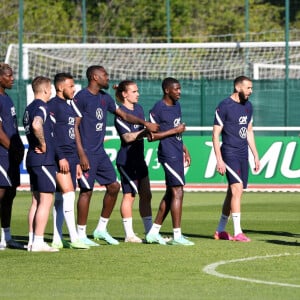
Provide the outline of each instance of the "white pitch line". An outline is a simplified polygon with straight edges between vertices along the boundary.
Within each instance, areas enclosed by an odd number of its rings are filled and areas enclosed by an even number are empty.
[[[211,264],[208,265],[203,268],[203,271],[208,274],[223,278],[235,279],[236,280],[251,282],[255,283],[271,285],[274,285],[287,287],[300,288],[300,285],[283,283],[270,281],[266,281],[248,278],[223,274],[216,271],[217,267],[230,263],[241,262],[250,261],[260,259],[266,259],[276,257],[295,255],[300,255],[300,253],[291,254],[289,253],[285,253],[283,254],[274,255],[258,256],[238,259],[225,261],[221,261]]]

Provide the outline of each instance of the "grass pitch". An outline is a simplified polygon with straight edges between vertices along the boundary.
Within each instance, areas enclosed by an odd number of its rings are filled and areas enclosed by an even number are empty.
[[[101,246],[85,250],[64,249],[57,253],[31,253],[26,251],[9,249],[0,252],[1,271],[0,292],[0,299],[169,299],[300,299],[300,199],[298,193],[244,193],[242,207],[242,229],[253,240],[249,244],[229,241],[215,241],[212,237],[219,219],[224,193],[185,192],[182,222],[183,233],[195,242],[195,246],[167,246],[143,244],[131,244],[123,242],[124,236],[119,210],[121,193],[108,226],[108,231],[122,242],[117,246],[111,246],[101,242]],[[31,199],[30,192],[18,192],[13,209],[12,234],[19,242],[27,243],[27,214]],[[91,235],[96,225],[102,205],[103,192],[95,192],[91,204],[87,232]],[[138,205],[137,200],[134,206],[134,230],[140,237],[144,237],[142,223],[138,213]],[[152,206],[154,217],[163,192],[154,192]],[[162,234],[172,236],[172,229],[170,216],[162,226]],[[51,242],[52,226],[52,218],[49,218],[45,239]],[[232,232],[231,220],[228,225],[228,231]],[[66,240],[68,236],[65,228]]]

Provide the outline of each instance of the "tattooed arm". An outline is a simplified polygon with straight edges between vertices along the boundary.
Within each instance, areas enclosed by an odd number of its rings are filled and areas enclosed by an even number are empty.
[[[33,121],[32,124],[33,131],[39,143],[40,144],[36,147],[39,149],[36,149],[42,152],[40,153],[45,153],[46,151],[46,145],[44,135],[43,124],[43,120],[40,116],[36,116]]]

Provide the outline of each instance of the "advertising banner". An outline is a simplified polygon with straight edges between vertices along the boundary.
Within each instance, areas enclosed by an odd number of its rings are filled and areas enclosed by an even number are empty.
[[[254,172],[254,162],[251,151],[249,149],[249,163],[250,167],[249,176],[249,182],[261,184],[300,184],[300,137],[256,137],[256,141],[261,163],[261,169],[258,173]],[[226,182],[226,177],[219,175],[216,171],[216,161],[213,149],[211,136],[189,136],[184,138],[184,143],[189,150],[192,160],[191,166],[185,169],[186,181],[188,183],[222,184]],[[164,181],[164,174],[162,168],[158,162],[156,153],[157,151],[158,142],[149,143],[145,141],[145,157],[149,170],[151,181]],[[105,147],[110,156],[112,161],[115,162],[119,141],[118,139],[105,140]]]
[[[259,172],[254,172],[254,162],[250,149],[249,152],[249,164],[250,168],[249,175],[249,184],[300,184],[300,137],[262,137],[260,136],[256,138],[256,143],[260,158],[261,164],[261,168]],[[187,184],[226,184],[226,177],[219,175],[216,171],[216,161],[212,144],[211,136],[188,136],[184,138],[184,142],[190,152],[192,160],[191,166],[185,169],[186,181]],[[145,159],[149,169],[150,179],[152,183],[164,183],[164,172],[157,159],[157,152],[158,142],[154,142],[150,143],[145,140]],[[114,165],[119,147],[120,141],[118,137],[108,137],[103,144]],[[29,183],[28,175],[25,167],[25,163],[21,164],[22,183]]]

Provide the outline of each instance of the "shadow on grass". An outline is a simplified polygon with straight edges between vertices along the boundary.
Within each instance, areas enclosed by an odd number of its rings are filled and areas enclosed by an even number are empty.
[[[291,232],[277,231],[266,231],[248,230],[244,230],[245,233],[249,233],[267,235],[279,236],[291,238],[295,238],[297,240],[293,241],[288,241],[272,239],[265,239],[263,240],[267,243],[279,245],[290,246],[300,246],[300,244],[297,239],[299,239],[300,241],[300,234],[290,233]]]
[[[289,237],[297,239],[298,238],[300,242],[300,234],[297,234],[288,232],[280,231],[258,230],[245,229],[242,231],[246,234],[252,234],[271,235],[276,236]],[[190,238],[201,239],[214,239],[213,234],[206,235],[202,234],[197,234],[185,232],[183,232],[183,235]],[[280,240],[269,240],[265,239],[266,242],[271,243],[285,245],[292,245],[290,246],[300,245],[297,241],[293,242],[289,242]],[[14,238],[22,243],[27,244],[28,240],[28,236],[14,236]],[[173,232],[169,231],[161,231],[160,234],[164,237],[173,237]],[[119,242],[123,242],[124,241],[124,237],[116,236],[113,237],[119,241]],[[67,240],[69,240],[69,234],[63,234],[63,238]],[[45,241],[49,243],[53,242],[52,241],[52,238],[46,238],[45,236]],[[88,235],[87,237],[92,240],[94,240],[94,239],[93,235]],[[46,237],[47,235],[52,237],[52,233],[45,233]]]
[[[300,234],[297,234],[288,232],[280,231],[276,231],[260,230],[252,230],[246,229],[242,231],[245,233],[250,233],[268,235],[281,236],[288,237],[292,237],[299,238],[300,240]]]
[[[289,246],[300,246],[300,242],[299,244],[297,240],[293,242],[284,241],[280,240],[267,240],[266,242],[268,243],[280,245]]]

